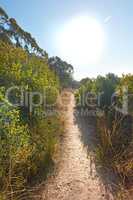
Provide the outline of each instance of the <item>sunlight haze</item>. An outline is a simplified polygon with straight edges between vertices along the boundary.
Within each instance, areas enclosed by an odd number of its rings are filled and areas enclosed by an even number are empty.
[[[56,44],[59,56],[71,63],[76,67],[76,66],[80,68],[80,66],[88,66],[91,64],[97,64],[101,59],[104,48],[105,42],[105,34],[102,26],[96,19],[86,16],[78,16],[74,18],[70,21],[71,22],[66,23],[62,29],[57,35],[57,39]]]
[[[49,56],[58,56],[73,65],[75,70],[75,79],[82,79],[84,76],[95,77],[102,72],[103,75],[109,72],[117,73],[119,76],[123,73],[133,73],[133,62],[132,55],[133,49],[132,40],[133,30],[132,25],[133,17],[132,13],[133,7],[133,3],[131,0],[125,1],[115,1],[117,0],[107,1],[103,0],[101,1],[95,0],[91,1],[83,0],[82,1],[78,0],[66,0],[68,1],[60,0],[53,0],[45,1],[41,0],[35,1],[29,0],[17,1],[19,0],[10,1],[0,0],[0,3],[11,16],[17,19],[18,23],[25,29],[33,35],[42,48],[48,52]],[[30,9],[25,9],[26,7],[30,7]]]

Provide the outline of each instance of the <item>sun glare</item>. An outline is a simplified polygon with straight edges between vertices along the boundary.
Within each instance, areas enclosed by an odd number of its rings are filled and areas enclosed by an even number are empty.
[[[75,65],[94,64],[98,62],[102,55],[104,44],[104,42],[105,38],[103,29],[100,23],[99,23],[94,19],[87,16],[82,16],[74,19],[65,25],[61,32],[59,33],[57,38],[59,54],[70,62]]]

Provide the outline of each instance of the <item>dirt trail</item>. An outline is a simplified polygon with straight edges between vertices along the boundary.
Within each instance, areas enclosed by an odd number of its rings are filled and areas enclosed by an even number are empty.
[[[96,172],[94,164],[92,164],[91,159],[88,155],[87,150],[84,146],[81,139],[81,134],[82,134],[78,126],[75,121],[74,110],[75,103],[73,94],[69,93],[68,97],[67,97],[69,101],[69,104],[65,110],[65,114],[67,119],[66,128],[66,133],[63,140],[62,149],[62,155],[55,175],[49,179],[46,185],[42,195],[42,199],[45,200],[112,200],[112,196],[106,195],[105,190]]]

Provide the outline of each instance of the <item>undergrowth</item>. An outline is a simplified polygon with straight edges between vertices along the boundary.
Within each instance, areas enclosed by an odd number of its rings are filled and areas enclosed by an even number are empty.
[[[111,169],[118,178],[119,180],[117,192],[117,198],[125,200],[128,196],[132,190],[133,176],[133,145],[132,130],[130,133],[125,131],[127,131],[127,129],[124,130],[125,118],[127,117],[117,114],[116,113],[113,117],[112,122],[110,119],[108,124],[108,116],[100,118],[97,119],[97,133],[98,143],[95,150],[95,153],[97,164],[105,169]]]

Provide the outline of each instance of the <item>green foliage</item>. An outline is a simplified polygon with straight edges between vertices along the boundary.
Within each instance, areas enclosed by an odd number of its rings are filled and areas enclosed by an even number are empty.
[[[98,93],[102,93],[101,98],[101,107],[110,106],[111,104],[111,98],[114,92],[115,92],[116,86],[117,86],[119,82],[119,78],[115,75],[110,73],[105,76],[107,77],[98,76],[96,80],[95,81],[93,88],[93,91],[97,93],[98,95]]]
[[[27,125],[23,125],[20,119],[19,110],[16,109],[3,98],[1,93],[2,106],[1,104],[0,109],[0,186],[2,191],[6,193],[7,193],[12,190],[13,190],[15,177],[19,177],[20,171],[19,174],[16,171],[18,167],[23,165],[23,163],[27,162],[28,157],[30,154],[30,148],[29,141],[30,143],[29,131]],[[19,189],[20,185],[19,185],[14,189]],[[21,182],[21,184],[23,183],[25,182]]]
[[[52,58],[48,58],[50,59],[48,60],[50,68],[58,75],[62,86],[63,87],[67,88],[68,87],[72,87],[73,85],[73,78],[72,76],[74,71],[73,66],[64,61],[63,61],[58,57],[50,57]]]
[[[117,95],[118,97],[117,98],[118,102],[117,103],[119,107],[122,107],[123,99],[124,101],[124,96],[128,98],[128,104],[127,102],[128,108],[128,114],[129,112],[131,116],[133,113],[133,104],[132,106],[133,98],[133,75],[131,74],[126,74],[128,75],[123,75],[118,86],[117,87],[118,93],[117,91],[118,95]]]
[[[45,177],[47,172],[46,168],[49,168],[49,164],[52,160],[57,147],[60,128],[60,117],[52,111],[53,107],[56,107],[56,102],[60,87],[58,76],[48,65],[48,57],[45,51],[42,50],[37,44],[34,38],[28,33],[21,29],[21,28],[17,23],[15,19],[9,18],[5,11],[0,7],[0,29],[1,27],[0,36],[0,199],[10,199],[15,200],[20,199],[21,191],[27,191],[25,190],[31,183],[32,177],[36,178],[43,171]],[[34,92],[41,95],[43,99],[41,103],[37,106],[33,106],[31,110],[31,100],[35,103],[39,103],[39,96],[31,96]],[[5,97],[7,90],[13,86],[17,87],[10,93],[8,101]],[[23,96],[23,104],[21,104],[17,107],[14,107],[14,103],[19,103]],[[47,113],[47,106],[51,114]]]
[[[31,35],[30,33],[26,32],[19,26],[14,18],[9,18],[6,12],[0,7],[0,40],[4,41],[6,43],[14,45],[17,47],[19,47],[23,48],[30,53],[35,53],[39,56],[43,57],[47,57],[48,56],[46,52],[38,46],[38,45],[36,41]]]
[[[31,128],[31,141],[33,149],[33,153],[31,159],[30,157],[31,167],[30,174],[32,174],[32,176],[30,175],[31,178],[34,174],[34,176],[38,174],[41,167],[45,172],[47,166],[47,162],[44,161],[49,161],[46,159],[52,159],[55,151],[56,151],[56,147],[58,143],[58,141],[59,133],[58,135],[56,134],[60,132],[60,128],[59,117],[55,115],[56,116],[50,116],[48,117],[44,120],[39,120],[37,124]],[[34,164],[34,168],[32,164],[32,162]]]
[[[100,97],[100,107],[102,108],[107,107],[111,105],[111,98],[119,82],[119,78],[115,75],[110,73],[105,76],[106,77],[99,76],[98,75],[96,79],[91,79],[87,78],[80,81],[81,85],[80,87],[76,92],[77,105],[79,102],[79,101],[83,104],[81,105],[87,106],[87,105],[82,103],[82,99],[86,97],[87,97],[88,93],[90,93],[92,94]]]

